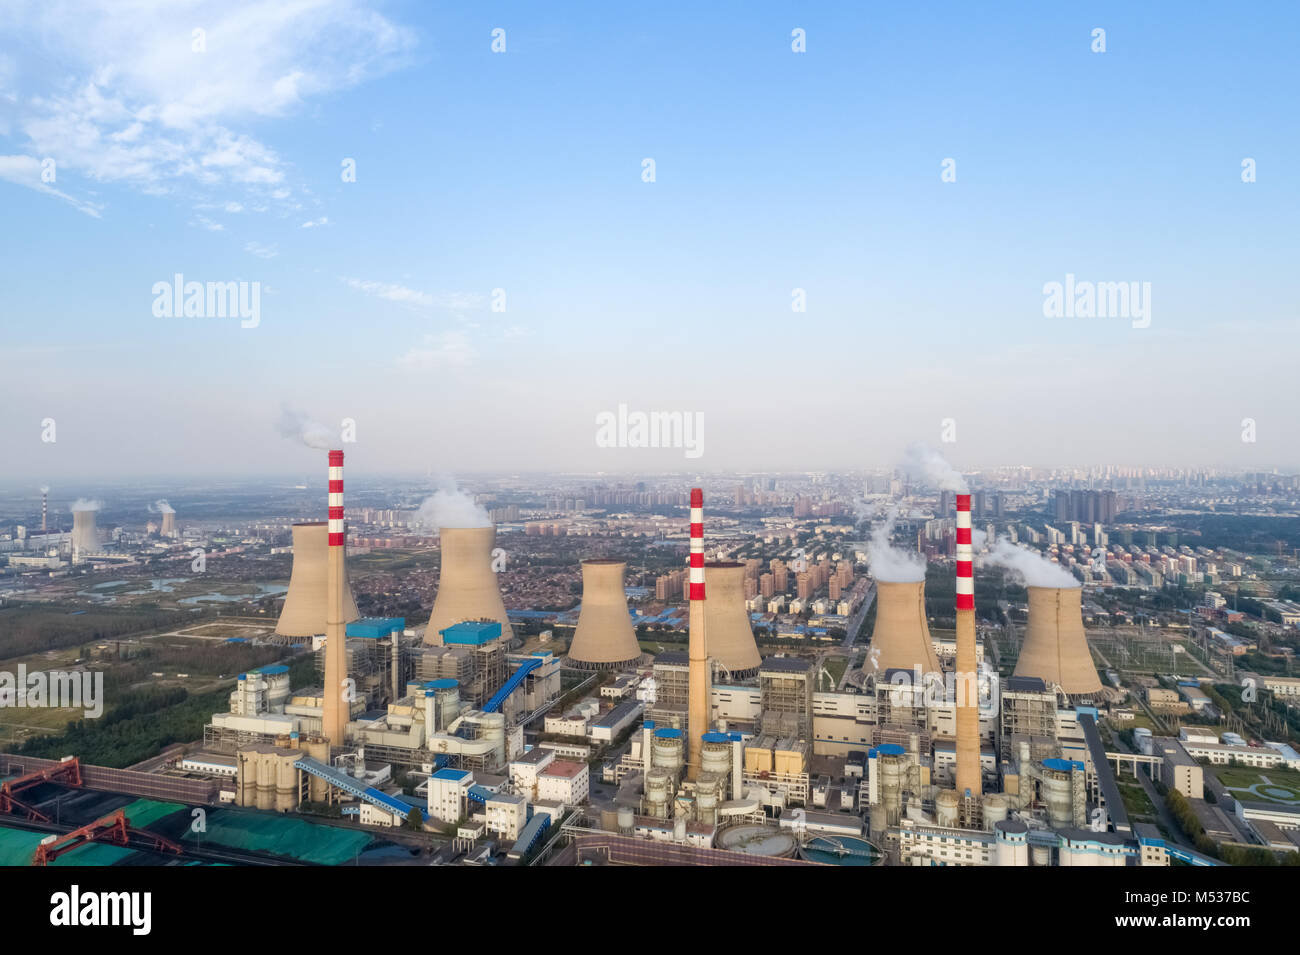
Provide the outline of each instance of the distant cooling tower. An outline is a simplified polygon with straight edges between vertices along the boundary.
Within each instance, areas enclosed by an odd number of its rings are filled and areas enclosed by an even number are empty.
[[[924,582],[891,582],[877,580],[876,617],[865,669],[882,674],[887,670],[896,668],[911,670],[919,664],[923,674],[940,672],[939,662],[933,646],[925,611]]]
[[[1102,690],[1102,684],[1090,654],[1082,622],[1081,603],[1082,589],[1029,586],[1029,613],[1023,646],[1013,675],[1039,677],[1049,685],[1058,684],[1069,695],[1095,694]]]
[[[744,595],[744,581],[745,565],[739,562],[718,561],[705,563],[704,567],[708,598],[705,602],[705,625],[708,636],[708,656],[722,664],[735,677],[749,676],[759,669],[761,660],[753,635]]]
[[[293,524],[292,528],[293,562],[289,586],[275,632],[280,636],[303,637],[323,635],[326,631],[328,549],[328,523],[323,521]],[[360,616],[349,584],[344,590],[345,622],[356,621]]]
[[[568,655],[569,660],[573,665],[586,669],[612,669],[633,665],[639,659],[641,652],[629,614],[624,585],[625,562],[614,559],[593,559],[582,561],[583,589],[580,615]]]
[[[96,511],[91,509],[73,511],[72,548],[83,555],[100,552],[96,529]]]
[[[462,621],[491,620],[502,624],[502,640],[509,641],[513,635],[492,565],[492,553],[495,541],[495,526],[463,528],[442,528],[440,532],[441,566],[439,586],[425,638],[426,645],[442,645],[441,631]]]
[[[160,536],[167,538],[176,537],[175,520],[175,515],[174,511],[166,511],[162,513],[161,522]]]

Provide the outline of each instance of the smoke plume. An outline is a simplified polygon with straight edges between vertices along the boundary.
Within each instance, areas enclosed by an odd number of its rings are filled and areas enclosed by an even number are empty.
[[[1000,537],[980,560],[982,566],[999,566],[1005,568],[1015,580],[1029,586],[1060,588],[1076,588],[1080,586],[1079,581],[1066,569],[1049,561],[1033,551],[1015,545],[1006,537]]]
[[[413,523],[427,529],[482,527],[491,526],[491,520],[486,510],[474,501],[472,497],[459,489],[454,479],[444,474],[435,479],[438,486],[434,493],[423,501],[416,514]]]
[[[897,517],[897,509],[892,509],[885,520],[874,526],[867,547],[869,571],[877,580],[889,582],[919,582],[925,579],[926,559],[918,553],[905,551],[892,546],[890,540]]]
[[[308,447],[323,450],[329,450],[333,435],[325,426],[310,418],[304,413],[297,411],[286,404],[282,406],[281,415],[276,427],[281,436],[298,442]]]
[[[83,511],[96,511],[102,508],[102,501],[82,498],[78,498],[71,506],[70,510],[74,512]]]
[[[160,499],[149,507],[150,512],[156,511],[163,514],[175,513],[174,508],[164,499]]]
[[[50,489],[48,485],[42,485],[40,488],[40,493],[43,495],[47,495]]]
[[[913,443],[907,448],[902,465],[905,472],[915,479],[920,480],[939,489],[964,494],[969,493],[969,488],[961,476],[938,451],[922,443]]]

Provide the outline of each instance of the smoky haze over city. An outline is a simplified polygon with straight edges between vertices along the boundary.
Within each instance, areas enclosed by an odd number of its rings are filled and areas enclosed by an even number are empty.
[[[354,898],[357,889],[309,885],[323,867],[982,867],[1035,929],[1077,895],[1079,926],[1251,929],[1287,916],[1252,873],[1300,864],[1300,430],[1295,411],[1295,156],[1295,7],[1188,9],[1186,5],[792,5],[436,4],[347,0],[111,4],[89,1],[13,4],[0,43],[0,167],[7,310],[0,379],[0,864],[40,871],[31,908],[42,927],[115,926],[144,936],[182,925],[211,868],[293,869],[279,885]],[[799,915],[821,920],[820,902],[800,888]],[[47,866],[95,872],[45,885]],[[901,889],[869,872],[882,906]],[[573,902],[536,896],[551,919]]]

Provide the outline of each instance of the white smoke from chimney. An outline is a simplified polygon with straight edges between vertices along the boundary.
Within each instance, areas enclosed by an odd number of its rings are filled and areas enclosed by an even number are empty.
[[[903,470],[913,478],[924,482],[939,489],[962,494],[969,493],[969,488],[959,472],[955,470],[937,450],[919,442],[911,444],[907,449],[902,464]]]
[[[43,495],[47,495],[50,489],[48,485],[42,485],[40,488],[40,493]]]
[[[72,512],[85,511],[97,511],[102,508],[102,501],[98,500],[79,498],[71,505],[70,509]]]
[[[472,497],[459,489],[454,479],[448,475],[438,475],[434,480],[438,486],[434,493],[421,504],[412,523],[427,529],[483,527],[491,526],[491,520],[485,509],[474,501]]]
[[[304,413],[295,410],[286,404],[282,406],[281,417],[276,426],[279,433],[283,437],[295,440],[308,447],[320,450],[329,450],[334,438],[333,434],[322,424],[310,418]]]
[[[997,566],[1005,568],[1015,580],[1027,586],[1058,588],[1077,588],[1081,586],[1079,582],[1069,571],[1034,552],[1013,544],[1008,537],[1000,537],[985,555],[981,556],[979,563],[983,566]]]
[[[892,508],[885,520],[875,525],[867,545],[869,571],[875,579],[887,582],[919,582],[925,579],[926,559],[918,553],[905,551],[892,546],[890,540],[897,517],[897,508]]]

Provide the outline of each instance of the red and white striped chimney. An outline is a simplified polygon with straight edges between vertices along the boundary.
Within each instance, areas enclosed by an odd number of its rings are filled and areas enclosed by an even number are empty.
[[[703,734],[708,731],[709,693],[709,676],[707,638],[705,631],[705,585],[703,523],[703,494],[701,488],[693,488],[690,497],[689,610],[688,730],[687,765],[688,779],[698,779],[700,770]]]
[[[957,494],[956,499],[956,611],[974,610],[972,530],[971,523],[971,494]]]
[[[345,530],[343,496],[343,471],[344,451],[331,449],[328,453],[328,550],[326,604],[325,665],[322,722],[322,733],[333,747],[345,746],[345,730],[350,717],[351,695],[346,687],[347,669],[344,599],[345,589]]]
[[[976,656],[971,515],[971,494],[956,494],[956,656],[955,667],[956,791],[958,796],[978,799],[982,794],[978,686],[978,667]]]
[[[330,547],[344,547],[343,469],[344,451],[331,449],[328,453],[329,466],[328,491],[328,543]]]

